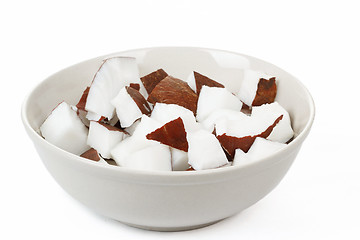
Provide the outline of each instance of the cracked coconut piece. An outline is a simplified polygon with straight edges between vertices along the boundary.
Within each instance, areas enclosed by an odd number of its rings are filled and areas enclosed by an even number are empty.
[[[203,86],[199,95],[199,99],[197,105],[197,112],[196,119],[200,122],[204,121],[211,113],[217,110],[222,109],[229,109],[241,112],[240,111],[242,107],[242,103],[239,99],[226,89],[224,88],[213,87]]]
[[[287,146],[287,145],[283,143],[275,142],[259,137],[257,137],[254,141],[251,147],[247,153],[245,153],[240,149],[236,149],[233,164],[233,166],[242,166],[255,162],[276,152],[282,149]]]
[[[259,106],[266,103],[270,103],[274,102],[277,93],[276,78],[270,75],[257,71],[249,69],[244,69],[244,77],[241,86],[237,95],[242,102],[249,106]]]
[[[158,69],[158,70],[151,73],[145,76],[140,78],[148,94],[150,94],[158,83],[166,77],[169,75],[162,69]]]
[[[188,143],[186,137],[186,133],[182,119],[180,117],[176,119],[167,123],[161,127],[150,133],[146,135],[146,138],[150,140],[154,140],[169,146],[183,151],[186,152],[188,151]]]
[[[188,134],[187,138],[189,146],[188,153],[188,161],[192,168],[196,170],[210,169],[219,167],[228,164],[227,158],[219,142],[213,134],[205,130],[199,130]]]
[[[186,108],[192,111],[195,115],[196,113],[198,96],[189,86],[187,83],[179,79],[169,76],[158,83],[153,90],[149,96],[148,99],[149,102],[154,104],[158,102],[162,103],[171,104],[176,104]]]
[[[90,87],[86,87],[86,88],[83,93],[79,101],[76,105],[77,109],[80,110],[86,111],[85,108],[86,102],[88,95]]]
[[[274,128],[280,121],[283,117],[283,115],[282,115],[276,119],[273,124],[268,127],[265,131],[256,135],[250,136],[238,137],[230,136],[225,133],[221,135],[217,136],[217,138],[222,146],[223,148],[232,159],[234,158],[235,152],[236,149],[240,149],[246,153],[247,152],[248,152],[253,143],[257,137],[266,138],[269,136]]]
[[[206,76],[199,73],[195,71],[193,73],[194,80],[195,78],[196,89],[196,93],[199,95],[201,91],[202,86],[215,87],[221,88],[225,88],[224,85],[223,85],[216,81],[211,79]]]
[[[121,127],[124,128],[131,126],[137,119],[141,118],[143,114],[148,115],[151,113],[151,109],[148,103],[142,95],[138,91],[133,88],[129,87],[125,87],[120,90],[118,95],[110,102],[116,109],[116,113],[118,118],[120,122]]]
[[[270,103],[274,102],[276,96],[277,90],[276,82],[275,81],[275,77],[271,77],[273,78],[267,79],[269,80],[262,78],[259,81],[256,94],[254,99],[252,103],[252,106],[260,106],[263,104]]]
[[[70,105],[65,102],[61,102],[58,106],[55,107],[47,118],[44,122],[40,127],[41,134],[47,141],[64,150],[74,154],[80,154],[89,149],[88,145],[86,143],[88,131],[86,127],[82,122],[75,111],[71,107]]]
[[[98,162],[101,159],[98,153],[94,148],[90,148],[90,149],[81,154],[80,157],[83,157],[88,159],[91,160]]]
[[[87,144],[91,147],[95,149],[100,153],[102,157],[107,158],[112,158],[112,156],[109,152],[120,142],[121,142],[127,133],[123,130],[105,123],[104,123],[92,121],[91,120],[89,128],[89,132],[87,140]]]
[[[137,64],[136,59],[131,57],[110,57],[112,58],[105,59],[103,63],[100,67],[98,71],[96,72],[90,87],[86,101],[85,108],[88,111],[98,115],[103,116],[108,119],[112,118],[114,114],[115,107],[110,103],[123,87],[128,86],[132,83],[136,83],[140,85],[140,92],[147,98],[147,93],[143,86],[139,76],[139,72]]]

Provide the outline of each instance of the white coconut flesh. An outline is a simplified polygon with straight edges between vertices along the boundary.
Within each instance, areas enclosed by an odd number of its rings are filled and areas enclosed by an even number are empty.
[[[215,168],[225,165],[228,163],[226,156],[219,142],[214,135],[209,132],[205,130],[199,130],[195,132],[189,133],[188,132],[187,139],[189,145],[188,152],[188,162],[195,170],[199,170]]]
[[[251,147],[247,153],[245,153],[240,149],[236,149],[234,158],[233,163],[234,166],[245,165],[258,161],[282,149],[288,145],[286,144],[272,141],[259,137],[257,137]]]
[[[156,120],[162,124],[163,125],[167,123],[180,117],[183,121],[186,132],[189,132],[197,130],[200,128],[199,124],[197,123],[195,118],[193,112],[181,106],[174,104],[156,103],[153,110],[151,114],[151,118]]]
[[[242,102],[235,96],[225,88],[221,88],[204,86],[201,89],[197,105],[197,112],[196,119],[200,122],[204,120],[213,112],[220,109],[229,109],[237,111],[240,111],[242,107]]]
[[[123,162],[122,166],[134,169],[142,170],[165,171],[172,171],[171,160],[171,153],[169,147],[164,145],[158,144],[158,145],[145,148],[132,153],[127,157],[126,161]]]
[[[126,127],[130,127],[137,119],[141,118],[142,114],[142,113],[138,106],[131,96],[128,93],[125,87],[124,86],[113,100],[111,100],[111,104],[115,107],[116,110],[116,114],[120,122],[121,127],[126,128]]]
[[[258,88],[258,84],[261,78],[269,80],[269,79],[273,77],[262,72],[249,69],[244,69],[243,73],[243,77],[238,94],[237,93],[238,98],[248,106],[252,106],[253,101],[256,95],[257,90]]]
[[[186,80],[186,81],[190,87],[195,93],[197,92],[196,89],[196,82],[194,72],[192,71],[189,75],[187,79]]]
[[[184,151],[174,148],[170,147],[171,153],[172,170],[175,171],[184,171],[188,169],[189,168],[188,159],[188,153]]]
[[[239,111],[237,111],[229,109],[218,109],[213,112],[204,120],[201,123],[204,129],[208,130],[209,132],[213,132],[214,130],[215,125],[223,120],[236,120],[240,121],[247,118],[247,115]]]
[[[270,134],[266,139],[278,142],[285,143],[291,139],[294,135],[289,114],[278,102],[273,102],[275,103],[265,104],[252,108],[252,117],[263,121],[269,123],[267,124],[272,124],[279,116],[283,115],[282,119],[279,121]]]
[[[88,130],[77,115],[75,111],[71,109],[70,105],[65,102],[62,102],[54,109],[41,126],[40,129],[42,136],[49,142],[62,149],[71,153],[79,155],[89,149],[89,147],[86,142],[87,141]]]
[[[110,152],[114,147],[116,145],[121,141],[123,140],[125,133],[121,131],[111,130],[110,130],[101,124],[97,122],[93,121],[90,122],[88,137],[87,142],[88,145],[98,151],[102,157],[107,158],[112,158],[112,156]]]
[[[156,146],[160,144],[159,142],[147,139],[146,136],[147,134],[152,132],[161,126],[161,124],[155,120],[150,118],[145,115],[143,115],[140,122],[134,131],[133,135],[124,139],[119,143],[111,150],[111,154],[116,163],[121,166],[126,165],[127,158],[132,154],[142,149],[153,146]]]
[[[140,89],[142,94],[147,94],[140,80],[139,75],[139,71],[136,62],[136,58],[126,57],[111,57],[113,58],[106,59],[98,71],[95,75],[92,83],[90,87],[85,107],[86,110],[92,112],[110,119],[113,117],[115,107],[110,103],[123,87],[128,85],[131,83],[140,83]]]

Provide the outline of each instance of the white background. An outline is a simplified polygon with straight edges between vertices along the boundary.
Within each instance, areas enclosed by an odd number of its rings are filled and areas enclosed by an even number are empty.
[[[356,1],[267,1],[198,1],[194,0],[170,1],[43,1],[34,0],[30,1],[0,1],[0,38],[1,84],[0,99],[1,121],[0,210],[0,239],[214,239],[360,239],[360,197],[359,116],[360,16]],[[56,71],[86,59],[118,51],[154,46],[196,46],[222,49],[248,54],[276,64],[299,78],[311,92],[316,104],[316,118],[311,132],[291,169],[277,188],[261,201],[237,215],[209,227],[192,231],[173,233],[159,233],[135,229],[95,214],[72,199],[58,186],[43,166],[23,128],[20,118],[20,106],[26,94],[38,83]]]

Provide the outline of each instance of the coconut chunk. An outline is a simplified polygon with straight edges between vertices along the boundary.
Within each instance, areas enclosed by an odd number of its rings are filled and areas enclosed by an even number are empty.
[[[78,155],[89,149],[89,147],[86,143],[87,139],[88,130],[77,115],[66,102],[62,102],[54,109],[41,126],[40,129],[42,136],[49,142],[62,149],[67,151]]]
[[[223,88],[225,86],[216,81],[211,79],[206,76],[194,71],[194,75],[196,86],[196,92],[198,95],[201,91],[202,86],[214,87]]]
[[[197,123],[194,115],[192,111],[181,106],[174,104],[156,103],[153,110],[151,114],[151,118],[156,120],[160,122],[162,124],[164,124],[177,118],[180,117],[183,121],[186,132],[198,130],[200,127],[198,123]]]
[[[184,171],[188,169],[189,168],[188,159],[188,153],[184,151],[174,148],[170,148],[171,152],[171,156],[172,168],[173,171]]]
[[[227,158],[219,142],[214,135],[205,130],[198,130],[198,131],[190,133],[187,136],[189,146],[188,151],[188,161],[191,166],[196,170],[210,169],[219,167],[224,165],[228,163]]]
[[[140,136],[147,140],[146,137],[147,134],[152,132],[161,127],[163,125],[158,121],[145,115],[142,115],[142,116],[139,123],[133,133],[133,136]],[[153,142],[152,139],[151,141]]]
[[[90,149],[81,154],[80,157],[83,157],[93,161],[105,164],[108,164],[99,154],[94,148],[90,148]]]
[[[274,122],[276,118],[283,114],[283,117],[275,127],[267,138],[269,140],[278,142],[285,143],[291,139],[294,135],[289,114],[278,102],[273,102],[275,103],[265,104],[258,106],[252,108],[252,117],[254,118],[261,119],[267,122]]]
[[[239,148],[244,152],[248,152],[250,148],[254,142],[257,137],[267,138],[276,125],[277,125],[282,118],[282,115],[276,119],[273,124],[269,126],[264,130],[259,130],[258,126],[248,124],[247,126],[239,125],[233,130],[237,130],[238,137],[226,134],[218,135],[217,138],[224,149],[231,158],[234,158],[235,150]],[[252,134],[254,132],[259,132],[256,135]],[[229,131],[232,135],[235,131]],[[247,129],[252,125],[252,129]]]
[[[169,147],[164,145],[159,145],[154,146],[145,148],[137,151],[128,156],[127,160],[123,163],[122,167],[124,167],[141,170],[154,171],[172,171],[171,162],[171,155]]]
[[[192,90],[196,93],[196,83],[194,73],[194,71],[192,71],[189,75],[187,79],[186,80],[187,83]]]
[[[234,160],[233,162],[233,166],[243,166],[252,163],[268,156],[282,149],[287,146],[287,145],[283,143],[275,142],[259,137],[257,137],[253,143],[251,147],[247,153],[245,153],[240,149],[236,149]]]
[[[169,76],[160,81],[155,87],[149,96],[147,100],[151,103],[156,104],[154,103],[159,103],[176,104],[191,110],[195,115],[196,111],[198,97],[195,92],[191,89],[187,83],[179,79]]]
[[[216,135],[220,135],[225,134],[236,137],[240,138],[246,136],[252,136],[261,133],[267,129],[272,123],[270,123],[262,121],[262,119],[258,118],[254,118],[250,116],[244,115],[241,116],[243,117],[236,119],[228,119],[224,118],[218,119],[218,120],[215,125],[216,133]]]
[[[273,102],[276,96],[277,91],[276,86],[275,77],[266,74],[259,71],[255,71],[250,69],[245,69],[244,71],[243,80],[239,91],[237,95],[242,102],[249,106],[259,106],[265,103],[269,103]]]
[[[111,154],[117,165],[122,166],[126,163],[128,157],[132,154],[139,150],[149,147],[155,146],[161,144],[159,142],[147,139],[146,136],[148,133],[152,132],[162,126],[161,124],[155,120],[150,118],[145,115],[143,115],[140,122],[133,133],[133,135],[124,139],[119,143],[111,150]]]
[[[115,108],[110,102],[119,92],[124,86],[128,86],[132,83],[136,83],[140,84],[140,92],[147,95],[147,93],[142,85],[139,77],[139,73],[135,58],[127,57],[113,57],[105,60],[95,75],[92,83],[90,87],[86,101],[85,109],[92,112],[110,119],[113,117]]]
[[[81,120],[83,124],[87,127],[89,126],[90,122],[86,117],[87,113],[87,111],[79,109],[77,106],[71,105],[70,104],[71,109],[76,112],[78,116]]]
[[[125,132],[122,130],[107,124],[93,121],[91,121],[90,124],[89,128],[89,132],[87,142],[88,145],[95,149],[100,153],[102,157],[107,158],[112,158],[112,156],[110,152],[112,148],[120,142],[124,138]]]
[[[151,110],[150,107],[144,97],[136,90],[130,87],[123,87],[117,95],[110,103],[116,108],[116,113],[118,118],[120,122],[121,127],[125,128],[130,126],[138,119],[144,114],[150,114]]]
[[[186,133],[182,119],[180,117],[167,123],[161,127],[150,133],[146,135],[146,138],[150,140],[154,140],[174,148],[187,152],[188,150],[188,143],[186,137]]]
[[[141,80],[148,94],[150,94],[157,84],[166,77],[169,75],[162,69],[158,69],[158,70],[151,73],[143,77],[141,77]]]
[[[130,87],[138,91],[140,91],[140,84],[136,83],[130,83],[129,86]]]
[[[86,101],[87,99],[90,88],[91,87],[86,87],[86,88],[83,93],[79,101],[76,105],[77,109],[80,110],[85,110]]]
[[[204,120],[213,112],[220,109],[229,109],[237,111],[240,111],[242,107],[242,103],[239,99],[226,89],[224,88],[213,87],[203,86],[200,93],[198,102],[197,107],[197,112],[196,119],[200,122]]]
[[[133,134],[135,130],[139,124],[141,120],[142,119],[139,119],[137,120],[130,126],[126,128],[125,129],[126,132],[130,134],[128,136],[134,135]]]
[[[209,130],[207,131],[213,132],[214,130],[215,125],[217,125],[217,123],[221,123],[224,120],[242,121],[243,120],[247,118],[248,118],[248,116],[241,112],[229,109],[218,109],[213,112],[204,120],[201,123],[204,129]]]
[[[86,114],[86,119],[89,121],[101,121],[105,119],[105,117],[93,112],[89,111],[87,111]]]

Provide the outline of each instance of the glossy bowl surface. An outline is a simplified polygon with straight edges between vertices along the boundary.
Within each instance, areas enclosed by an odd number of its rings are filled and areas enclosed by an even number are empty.
[[[34,88],[25,100],[22,107],[22,118],[25,128],[45,166],[61,187],[74,198],[95,212],[133,226],[151,230],[172,231],[192,229],[208,225],[235,214],[252,205],[269,193],[282,179],[293,162],[311,128],[315,113],[313,100],[307,89],[293,76],[274,65],[250,56],[220,50],[186,47],[159,47],[115,53],[85,61],[62,70],[49,77]],[[278,77],[278,94],[276,99],[290,114],[296,137],[286,148],[272,155],[246,166],[240,167],[229,167],[202,171],[166,172],[149,172],[133,170],[110,165],[100,165],[67,152],[45,141],[38,133],[39,127],[54,107],[62,100],[75,105],[86,86],[90,84],[103,59],[111,56],[132,56],[137,58],[141,76],[145,75],[160,68],[164,69],[171,75],[185,80],[189,73],[194,70],[227,83],[231,91],[237,88],[243,68],[249,68],[262,71]]]

